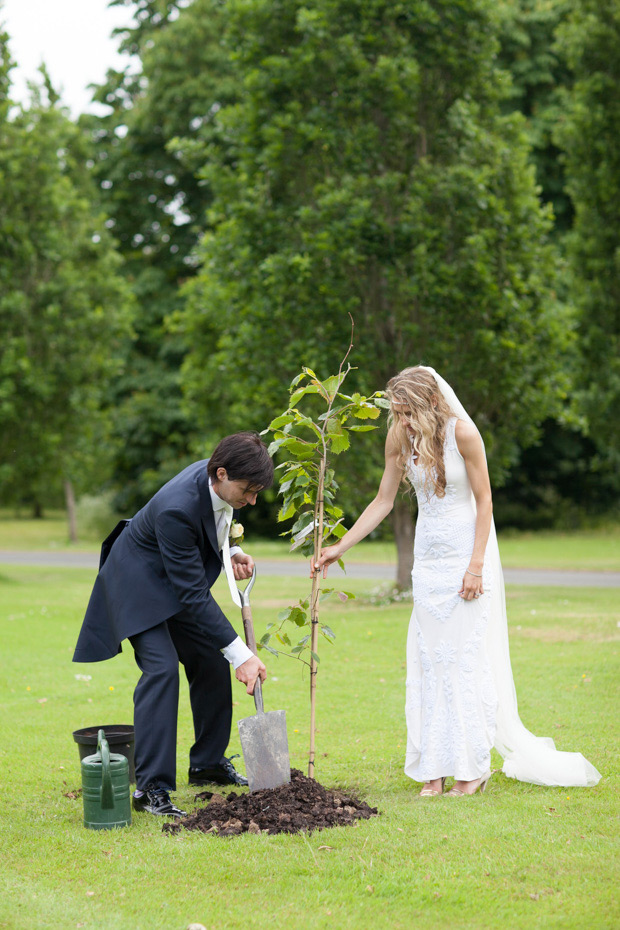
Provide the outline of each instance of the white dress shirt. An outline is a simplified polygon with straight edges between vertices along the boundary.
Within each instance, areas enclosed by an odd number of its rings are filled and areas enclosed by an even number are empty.
[[[227,540],[233,517],[233,508],[216,494],[213,488],[211,479],[209,479],[209,488],[216,526],[218,545],[221,549]],[[254,655],[254,654],[238,635],[232,642],[221,650],[224,656],[235,669]],[[230,556],[244,552],[239,545],[230,547]]]

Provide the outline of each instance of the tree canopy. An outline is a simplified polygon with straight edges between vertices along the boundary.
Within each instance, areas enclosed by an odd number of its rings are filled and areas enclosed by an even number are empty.
[[[620,461],[620,260],[620,144],[618,134],[620,115],[620,8],[615,0],[576,0],[569,18],[559,31],[558,44],[574,72],[574,87],[565,96],[565,115],[556,133],[566,152],[567,188],[574,205],[575,221],[567,242],[572,271],[572,290],[579,313],[579,333],[582,350],[582,365],[578,373],[577,392],[581,411],[585,414],[591,436],[605,459],[611,460],[617,474]]]
[[[244,93],[239,103],[218,110],[219,134],[228,145],[204,145],[204,176],[214,197],[198,256],[202,266],[190,289],[189,305],[179,319],[191,346],[185,368],[188,389],[198,405],[221,402],[227,423],[266,419],[299,362],[313,366],[322,358],[333,364],[346,337],[349,311],[356,320],[359,389],[380,388],[396,370],[417,361],[429,362],[454,382],[490,441],[491,459],[497,477],[515,460],[518,447],[535,439],[538,423],[553,411],[566,385],[560,360],[570,340],[571,318],[555,296],[555,254],[548,241],[551,218],[539,202],[521,119],[500,113],[502,74],[493,63],[498,41],[488,2],[417,4],[282,0],[278,3],[253,1],[233,3],[224,42],[232,49]]]
[[[71,480],[84,490],[96,467],[105,437],[103,396],[110,378],[117,372],[117,349],[129,331],[129,296],[120,273],[120,258],[114,250],[87,166],[88,150],[84,137],[63,111],[44,71],[42,88],[33,92],[32,102],[9,119],[8,78],[4,72],[2,82],[4,101],[0,103],[0,400],[1,474],[4,500],[24,500],[38,508],[60,494],[61,479]],[[8,57],[5,44],[2,59],[6,64]]]
[[[370,395],[402,366],[430,363],[449,379],[484,432],[495,486],[506,480],[506,514],[535,508],[542,520],[563,519],[574,484],[566,476],[597,474],[579,484],[592,507],[618,495],[618,436],[612,411],[618,400],[618,283],[617,10],[612,0],[345,0],[113,0],[134,10],[134,24],[119,34],[120,48],[132,57],[94,92],[109,113],[69,121],[47,77],[29,106],[11,109],[7,36],[0,42],[0,230],[1,333],[0,414],[4,500],[37,499],[63,475],[98,486],[93,466],[102,461],[122,512],[132,511],[191,457],[204,454],[224,431],[264,427],[285,402],[286,386],[302,365],[328,371],[337,365],[349,336],[349,312],[357,325],[351,390]],[[360,434],[341,501],[352,517],[362,508],[381,471],[381,442]],[[396,527],[411,524],[401,505],[394,514]]]

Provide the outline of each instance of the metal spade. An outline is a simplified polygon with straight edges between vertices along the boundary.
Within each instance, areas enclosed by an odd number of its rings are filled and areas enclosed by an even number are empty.
[[[253,695],[257,714],[237,721],[250,792],[277,787],[289,783],[291,779],[285,710],[278,710],[265,713],[263,705],[262,684],[259,677],[255,684]],[[255,567],[252,576],[244,592],[235,587],[235,595],[231,584],[231,595],[241,609],[246,641],[247,645],[256,656],[257,652],[249,595],[256,578]],[[227,570],[229,584],[231,575]]]

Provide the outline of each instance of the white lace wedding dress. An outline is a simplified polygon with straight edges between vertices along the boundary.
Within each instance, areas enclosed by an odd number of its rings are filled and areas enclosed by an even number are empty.
[[[493,524],[486,549],[483,572],[484,595],[468,602],[458,595],[473,548],[475,532],[475,504],[465,466],[455,439],[456,415],[447,423],[444,450],[446,482],[445,497],[439,498],[424,484],[424,473],[412,457],[408,469],[418,502],[412,578],[414,603],[407,643],[406,719],[408,729],[405,773],[420,783],[446,776],[468,781],[482,777],[490,767],[491,749],[494,745],[504,758],[503,773],[520,780],[545,785],[588,786],[596,785],[601,775],[580,753],[556,751],[553,739],[533,736],[520,722],[509,656],[503,578]],[[430,368],[454,412],[462,409],[450,386]],[[472,422],[464,410],[458,416]]]
[[[425,782],[446,775],[462,780],[474,780],[485,774],[490,766],[490,753],[494,742],[497,698],[485,643],[485,636],[488,619],[488,592],[493,583],[487,564],[484,573],[484,594],[478,599],[466,601],[458,595],[473,550],[476,516],[472,506],[471,490],[464,462],[455,441],[455,416],[447,424],[444,451],[446,482],[445,497],[437,497],[424,483],[424,471],[411,459],[409,473],[418,499],[418,517],[415,536],[413,580],[414,608],[410,624],[407,648],[407,688],[406,711],[408,738],[405,772],[416,781]]]

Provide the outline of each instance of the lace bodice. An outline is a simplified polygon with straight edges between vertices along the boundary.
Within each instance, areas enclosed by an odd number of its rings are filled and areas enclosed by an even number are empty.
[[[471,497],[471,488],[464,461],[458,449],[455,433],[457,418],[453,417],[447,422],[444,446],[444,457],[446,481],[445,496],[439,497],[434,493],[432,484],[425,485],[425,470],[416,464],[416,456],[412,455],[409,464],[408,473],[415,490],[420,516],[445,519],[452,515],[462,519],[470,519],[474,514]]]
[[[455,549],[462,558],[469,558],[473,549],[475,530],[475,513],[473,505],[471,488],[464,461],[458,449],[455,436],[456,418],[451,418],[447,423],[444,447],[444,461],[446,480],[445,495],[439,498],[425,483],[425,471],[415,463],[413,455],[410,462],[409,474],[416,493],[419,511],[416,531],[414,553],[415,558],[424,558],[430,546],[445,547],[453,553]]]
[[[415,535],[413,581],[414,599],[443,621],[448,617],[459,601],[458,592],[463,574],[470,560],[475,538],[475,514],[470,483],[463,458],[458,449],[455,436],[457,417],[448,420],[444,445],[444,461],[446,480],[445,496],[439,498],[425,483],[425,472],[411,457],[408,472],[418,499],[418,516]],[[485,586],[492,580],[485,576]]]

